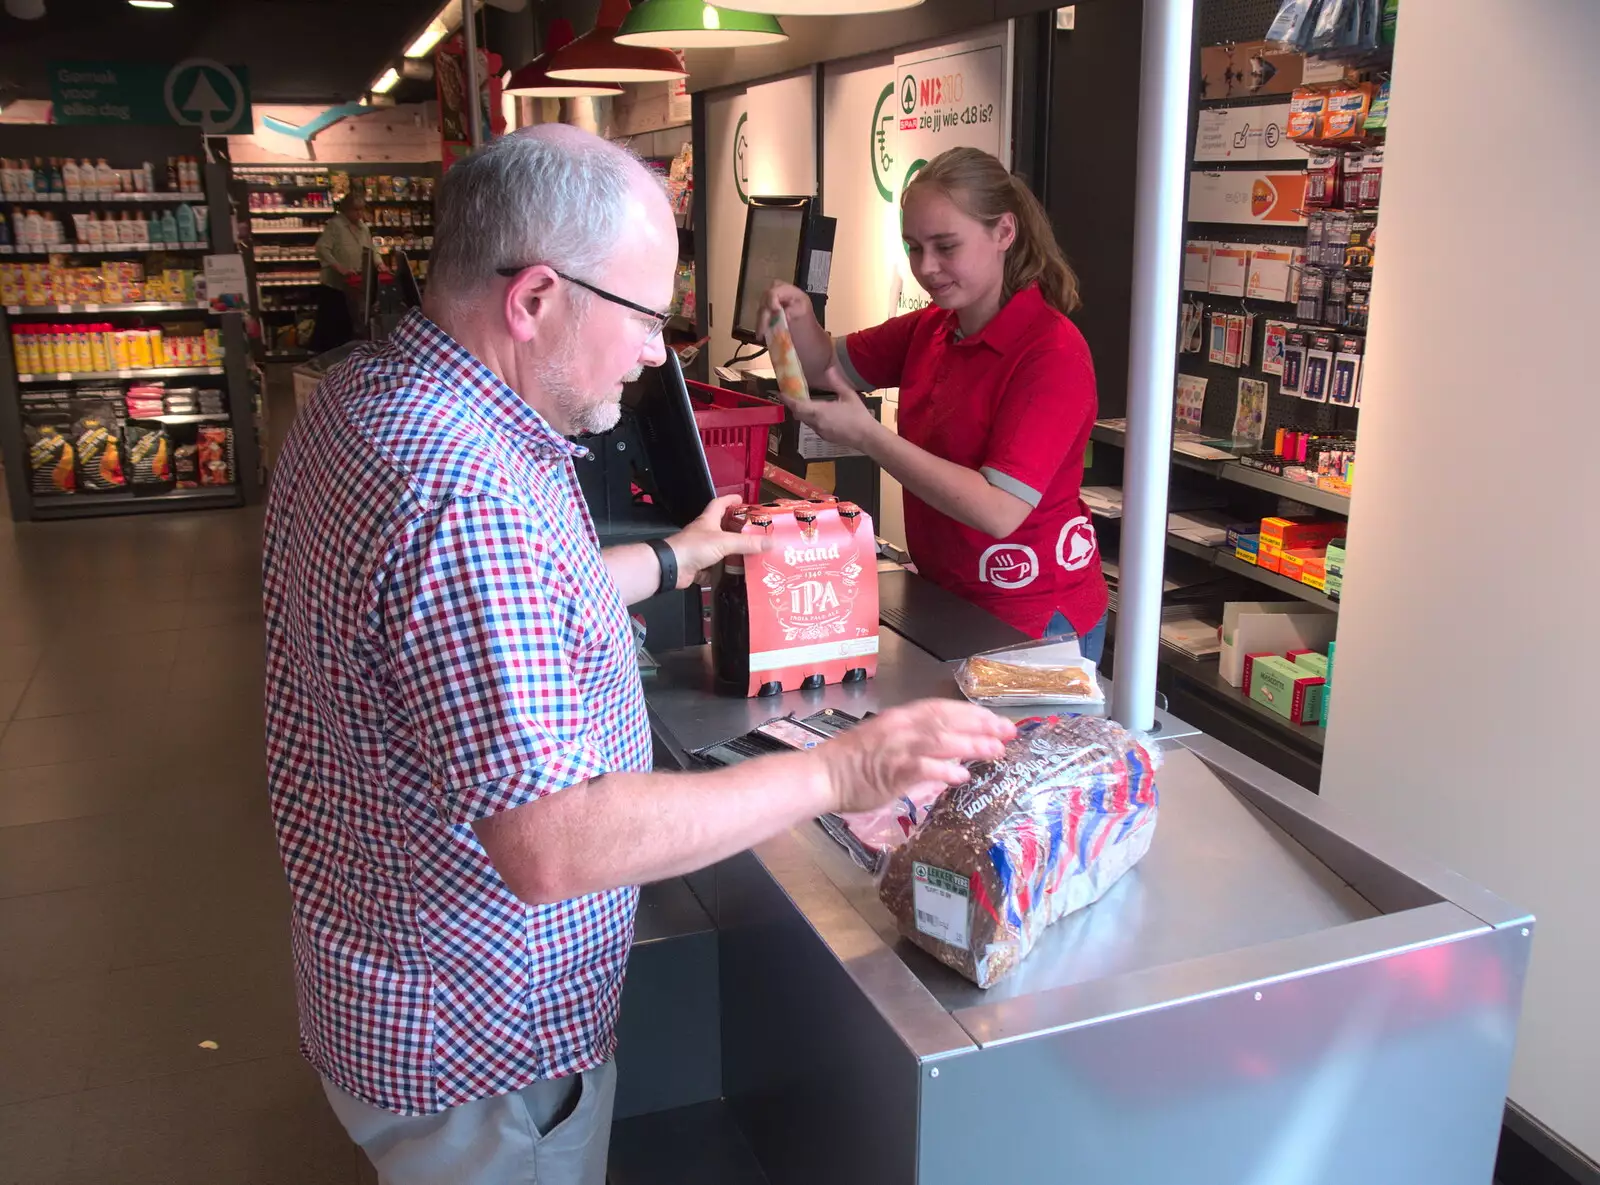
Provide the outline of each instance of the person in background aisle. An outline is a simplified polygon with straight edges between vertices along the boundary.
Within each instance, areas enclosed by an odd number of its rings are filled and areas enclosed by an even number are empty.
[[[1085,656],[1098,662],[1104,642],[1108,597],[1092,520],[1079,492],[1087,443],[1098,409],[1089,347],[1068,317],[1080,304],[1077,280],[1056,242],[1047,216],[1035,196],[994,157],[974,148],[953,148],[915,174],[902,195],[902,230],[912,272],[932,301],[924,308],[835,341],[817,324],[809,297],[793,285],[776,284],[767,301],[785,312],[809,382],[834,389],[839,399],[789,403],[795,415],[828,440],[853,447],[873,458],[904,486],[906,534],[911,557],[920,573],[1034,637],[1076,635]],[[875,419],[855,392],[899,387],[898,435]]]
[[[352,308],[359,292],[364,254],[372,245],[367,222],[370,215],[363,195],[352,191],[339,201],[336,214],[329,219],[315,246],[315,254],[321,266],[319,280],[312,351],[318,354],[344,344],[355,336],[355,321]]]
[[[439,188],[433,267],[422,310],[409,311],[385,343],[364,345],[328,374],[293,424],[273,478],[264,540],[268,794],[291,892],[302,1045],[340,1119],[389,1185],[603,1185],[614,1084],[615,1024],[640,883],[675,877],[723,859],[803,820],[965,781],[964,761],[998,758],[1015,727],[976,706],[945,699],[892,709],[820,748],[695,775],[652,773],[650,732],[627,607],[761,543],[723,527],[731,496],[665,542],[599,550],[572,463],[582,450],[563,437],[615,427],[624,383],[667,357],[661,334],[674,286],[678,235],[662,186],[628,151],[566,125],[548,124],[504,137],[452,166]]]

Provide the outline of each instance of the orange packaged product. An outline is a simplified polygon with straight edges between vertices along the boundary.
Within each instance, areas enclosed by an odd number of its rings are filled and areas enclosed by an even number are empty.
[[[865,679],[876,674],[879,623],[876,544],[871,517],[852,503],[833,502],[781,508],[751,507],[743,532],[767,534],[771,541],[768,551],[744,559],[744,592],[741,598],[718,598],[734,614],[741,599],[748,631],[739,631],[737,622],[713,622],[725,651],[742,643],[748,650],[747,664],[726,660],[743,656],[723,655],[718,669],[748,671],[744,693],[749,696]]]
[[[799,401],[809,400],[810,393],[785,315],[780,308],[769,313],[765,333],[765,337],[773,363],[779,389],[784,396]]]
[[[1294,92],[1291,101],[1291,111],[1287,130],[1290,138],[1297,141],[1314,141],[1323,138],[1324,119],[1328,106],[1328,96],[1326,92],[1308,88],[1300,88]]]
[[[1327,97],[1321,140],[1350,140],[1358,138],[1362,134],[1374,91],[1371,84],[1364,83],[1335,89]],[[1294,120],[1291,114],[1291,127]]]

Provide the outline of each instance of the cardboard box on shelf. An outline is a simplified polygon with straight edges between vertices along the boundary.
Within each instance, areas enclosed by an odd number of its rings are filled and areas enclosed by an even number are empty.
[[[1253,665],[1249,697],[1294,724],[1316,724],[1320,722],[1325,681],[1281,656],[1267,656],[1256,659]]]
[[[1266,95],[1290,94],[1302,83],[1305,60],[1301,54],[1271,48],[1265,40],[1202,47],[1200,66],[1200,98],[1208,100]]]
[[[1294,664],[1308,671],[1312,675],[1326,679],[1329,668],[1329,660],[1327,655],[1313,652],[1303,652],[1293,657]]]
[[[1289,518],[1275,516],[1262,519],[1261,530],[1262,542],[1284,552],[1306,549],[1323,551],[1331,541],[1344,535],[1348,525],[1342,520],[1320,520],[1307,517]]]
[[[1237,559],[1250,564],[1257,564],[1259,556],[1260,540],[1258,535],[1252,536],[1247,535],[1237,537],[1234,548],[1234,554]]]
[[[1301,582],[1317,591],[1326,592],[1326,563],[1325,556],[1319,555],[1305,560],[1300,577]]]
[[[1281,655],[1292,649],[1324,650],[1333,639],[1337,625],[1337,614],[1311,607],[1300,601],[1279,602],[1230,602],[1224,606],[1218,674],[1233,687],[1243,686],[1245,655],[1264,652]]]
[[[1283,576],[1298,583],[1305,583],[1305,570],[1309,562],[1322,563],[1325,553],[1321,549],[1299,548],[1285,551],[1280,556],[1278,572]]]

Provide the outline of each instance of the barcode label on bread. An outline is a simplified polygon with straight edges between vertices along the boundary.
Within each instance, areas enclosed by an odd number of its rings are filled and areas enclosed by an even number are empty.
[[[967,947],[969,940],[968,926],[970,894],[967,878],[955,872],[919,862],[913,862],[913,899],[915,922],[918,931],[939,941],[961,948]]]

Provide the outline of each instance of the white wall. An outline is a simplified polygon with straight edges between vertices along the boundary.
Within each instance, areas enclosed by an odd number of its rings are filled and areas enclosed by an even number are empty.
[[[1594,434],[1595,285],[1600,276],[1600,168],[1588,98],[1600,36],[1600,5],[1591,0],[1407,0],[1401,13],[1359,453],[1323,793],[1332,803],[1413,838],[1420,848],[1539,917],[1510,1096],[1590,1157],[1600,1159],[1600,854],[1600,757],[1596,753],[1592,682],[1600,660],[1596,615],[1600,496]],[[1485,85],[1485,101],[1460,106],[1461,95]]]
[[[731,359],[736,345],[730,334],[746,210],[740,188],[747,195],[811,195],[816,193],[816,132],[813,76],[809,70],[744,88],[712,92],[707,95],[707,162],[696,161],[697,199],[708,202],[707,295],[711,305],[710,348],[713,365]]]

